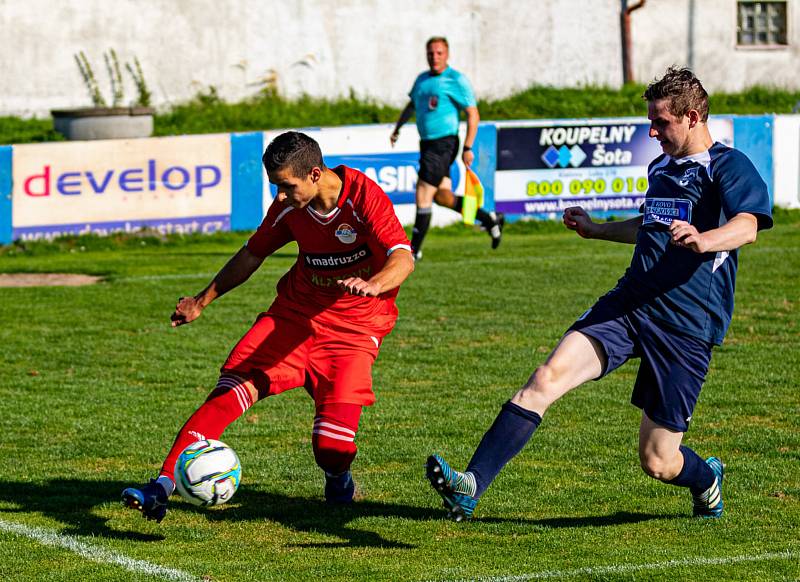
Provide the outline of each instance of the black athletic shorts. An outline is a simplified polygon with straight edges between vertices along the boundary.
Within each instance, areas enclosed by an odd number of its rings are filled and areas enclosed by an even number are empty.
[[[437,139],[420,141],[420,166],[418,178],[434,186],[439,186],[445,177],[450,177],[450,167],[456,159],[459,147],[459,140],[458,136],[447,136]]]

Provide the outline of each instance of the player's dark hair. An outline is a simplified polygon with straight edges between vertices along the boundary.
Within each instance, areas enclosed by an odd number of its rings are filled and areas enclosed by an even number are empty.
[[[430,38],[429,38],[426,43],[426,49],[427,49],[434,43],[435,43],[439,42],[444,44],[448,49],[449,51],[449,44],[446,38],[447,37],[439,36],[435,36]]]
[[[300,132],[290,131],[280,135],[273,139],[264,152],[262,161],[268,173],[278,170],[285,167],[289,167],[295,177],[305,178],[316,166],[324,171],[325,167],[319,144],[312,138]]]
[[[661,99],[669,99],[668,111],[677,118],[685,115],[692,109],[697,110],[703,123],[707,122],[709,109],[708,104],[708,94],[692,71],[687,68],[669,67],[663,77],[652,82],[643,93],[643,98],[650,102]]]

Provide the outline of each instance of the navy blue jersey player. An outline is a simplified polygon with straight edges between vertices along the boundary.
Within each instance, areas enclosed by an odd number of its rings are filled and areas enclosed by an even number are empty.
[[[663,78],[652,83],[645,92],[651,137],[658,140],[664,153],[649,165],[649,184],[642,216],[627,221],[595,223],[580,206],[566,209],[563,223],[583,237],[635,244],[631,264],[617,284],[569,328],[552,353],[511,400],[507,402],[479,444],[465,472],[454,471],[438,454],[428,458],[426,472],[432,486],[442,497],[452,519],[470,518],[478,500],[502,468],[527,444],[549,406],[572,389],[609,373],[633,357],[642,359],[630,401],[642,410],[639,434],[639,456],[643,472],[657,480],[691,490],[694,516],[719,517],[723,512],[722,485],[724,466],[716,456],[704,460],[682,442],[708,369],[713,346],[721,343],[732,317],[738,248],[756,240],[757,231],[772,226],[771,209],[767,187],[748,158],[737,150],[713,142],[707,127],[708,97],[699,80],[687,69],[669,68]]]

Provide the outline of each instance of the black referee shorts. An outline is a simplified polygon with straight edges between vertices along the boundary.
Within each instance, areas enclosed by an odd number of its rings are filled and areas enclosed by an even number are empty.
[[[459,140],[458,136],[454,135],[431,140],[420,140],[420,166],[418,178],[423,181],[434,186],[439,186],[444,178],[450,176],[450,167],[457,157],[459,146]]]

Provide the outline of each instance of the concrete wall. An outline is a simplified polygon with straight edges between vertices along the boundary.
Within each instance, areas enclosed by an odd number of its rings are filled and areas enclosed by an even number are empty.
[[[0,113],[44,116],[52,108],[90,105],[90,100],[72,56],[82,49],[93,63],[105,93],[109,91],[101,54],[113,46],[123,61],[138,56],[158,106],[183,101],[214,84],[223,98],[233,101],[252,95],[272,81],[285,96],[304,94],[331,97],[351,92],[398,105],[403,103],[416,75],[426,68],[424,42],[432,35],[446,35],[451,43],[451,64],[469,75],[480,97],[500,97],[535,83],[566,85],[586,83],[617,85],[621,79],[617,0],[508,0],[451,0],[447,2],[375,0],[113,0],[0,0]]]
[[[796,89],[800,88],[800,12],[797,0],[787,0],[788,46],[780,48],[737,48],[737,2],[733,0],[647,0],[645,7],[632,13],[633,49],[634,68],[637,81],[647,82],[662,74],[665,68],[672,64],[690,66],[709,91],[737,91],[756,84]]]
[[[432,35],[445,35],[451,40],[451,64],[469,75],[480,97],[499,98],[535,83],[559,86],[590,84],[618,86],[622,81],[619,16],[621,0],[456,0],[440,3],[418,0],[293,0],[0,0],[0,114],[47,116],[49,109],[91,105],[72,55],[83,49],[93,64],[106,96],[110,92],[101,54],[113,47],[124,62],[138,56],[158,107],[185,101],[213,85],[225,100],[241,100],[272,84],[287,97],[306,93],[327,98],[354,93],[401,106],[415,76],[426,67],[423,42]],[[798,0],[789,0],[791,46],[776,50],[744,50],[735,48],[736,17],[734,0],[648,0],[644,8],[633,13],[633,54],[636,79],[646,81],[662,73],[667,64],[693,64],[709,90],[736,90],[755,82],[800,87],[799,20]],[[126,78],[128,99],[134,95],[133,85]]]

